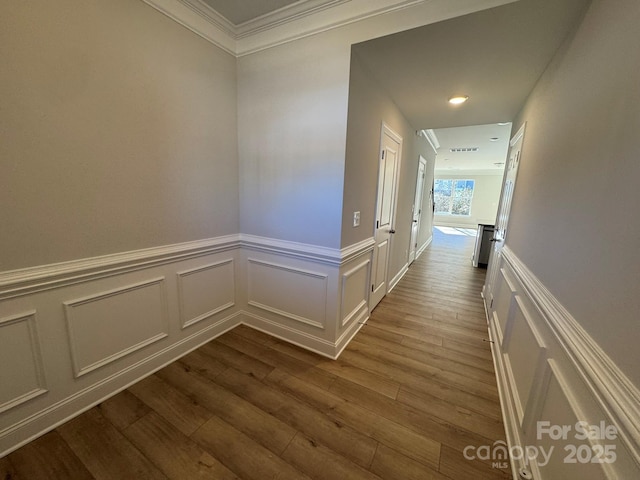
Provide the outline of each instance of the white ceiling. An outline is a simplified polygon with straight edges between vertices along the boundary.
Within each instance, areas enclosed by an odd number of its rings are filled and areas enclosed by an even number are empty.
[[[441,143],[436,169],[497,171],[503,167],[494,165],[506,156],[510,126],[500,127],[496,123],[513,121],[539,77],[572,28],[576,26],[591,0],[520,0],[512,3],[354,45],[352,50],[416,129],[434,129]],[[208,40],[235,54],[251,52],[256,46],[239,46],[241,37],[274,24],[324,9],[333,11],[351,4],[352,0],[178,0],[189,5],[204,18],[212,19],[207,12],[218,14],[219,23],[213,18],[213,30],[193,30]],[[463,94],[471,96],[466,104],[453,108],[446,101],[453,94]],[[172,11],[170,16],[191,28],[202,18],[195,16],[195,22]],[[477,145],[480,151],[473,153],[451,153],[449,148]],[[385,0],[384,4],[391,8],[414,3],[407,0]],[[221,22],[229,25],[221,38],[217,29]],[[499,142],[488,142],[490,137],[499,137]],[[153,5],[158,0],[145,0]]]
[[[504,163],[507,155],[512,126],[510,122],[506,125],[491,124],[485,125],[447,128],[433,130],[440,145],[436,159],[436,170],[440,173],[455,173],[460,170],[499,174],[504,170]],[[450,152],[454,148],[472,148],[477,146],[478,152]]]
[[[353,50],[371,74],[389,94],[412,125],[417,129],[440,128],[513,121],[536,82],[563,41],[578,22],[590,0],[522,0],[509,4],[361,43],[353,46]],[[464,105],[452,108],[446,100],[454,94],[463,94],[471,96]]]
[[[511,122],[519,112],[532,89],[563,41],[582,16],[591,0],[521,0],[517,2],[354,45],[353,51],[385,90],[416,129],[433,129],[441,145],[436,158],[436,169],[440,173],[471,170],[481,173],[500,173],[505,166],[494,164],[506,161],[511,125],[499,126],[498,122]],[[456,94],[469,95],[469,101],[453,108],[446,100]],[[456,147],[479,147],[477,152],[456,153],[449,150]],[[497,137],[499,141],[491,142],[491,137]]]
[[[303,4],[309,0],[201,0],[236,26],[264,15],[296,3]],[[331,0],[329,0],[323,3],[327,3]]]

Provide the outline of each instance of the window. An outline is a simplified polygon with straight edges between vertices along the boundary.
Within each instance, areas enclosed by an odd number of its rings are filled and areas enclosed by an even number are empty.
[[[435,179],[434,187],[435,215],[454,215],[469,216],[470,212],[475,182],[474,180],[446,179]]]

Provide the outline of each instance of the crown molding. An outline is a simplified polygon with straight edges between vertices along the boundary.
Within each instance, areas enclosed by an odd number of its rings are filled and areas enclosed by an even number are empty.
[[[427,2],[426,0],[303,0],[238,25],[233,24],[201,0],[141,0],[204,39],[236,57],[246,55],[312,35],[330,30],[362,20]]]

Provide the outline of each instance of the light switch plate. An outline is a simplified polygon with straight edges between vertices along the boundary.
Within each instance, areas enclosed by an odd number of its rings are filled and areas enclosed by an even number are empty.
[[[358,227],[360,224],[360,211],[356,211],[353,215],[353,227]]]

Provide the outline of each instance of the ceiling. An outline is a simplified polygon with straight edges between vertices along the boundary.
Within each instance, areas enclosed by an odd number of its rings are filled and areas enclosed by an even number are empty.
[[[500,126],[498,122],[511,122],[519,112],[532,89],[563,41],[579,21],[591,0],[521,0],[517,2],[354,45],[353,51],[382,87],[386,90],[415,129],[433,129],[440,145],[436,159],[436,169],[441,173],[472,170],[484,173],[500,173],[505,165],[495,165],[506,160],[512,124]],[[456,94],[469,95],[467,103],[453,107],[446,100]],[[455,147],[479,147],[477,152],[450,152]]]
[[[504,163],[507,156],[512,124],[501,125],[495,124],[437,129],[433,130],[440,145],[437,156],[436,169],[440,174],[447,173],[455,174],[459,170],[473,170],[479,173],[488,173],[501,174],[504,169]],[[461,149],[477,148],[477,151],[452,152],[451,149]]]
[[[372,75],[387,92],[412,125],[417,129],[453,127],[513,121],[536,82],[567,35],[578,23],[590,0],[521,0],[509,4],[361,43],[353,46],[353,51]],[[450,106],[446,100],[456,93],[470,96],[466,103],[457,107]]]
[[[568,34],[578,23],[591,0],[520,0],[508,4],[353,45],[353,53],[390,96],[416,130],[433,129],[441,144],[435,168],[447,170],[500,170],[504,167],[495,164],[506,157],[511,126],[498,126],[498,122],[510,122],[514,120],[535,84]],[[217,14],[222,22],[228,22],[236,38],[279,22],[322,9],[335,10],[351,0],[180,0],[194,7],[199,5]],[[451,107],[446,100],[454,94],[469,95],[469,101],[458,107]],[[450,152],[451,147],[477,146],[479,151],[471,153]],[[385,0],[390,7],[413,2],[396,0]],[[226,46],[228,51],[243,50],[231,44]],[[498,142],[489,142],[491,137],[499,137]],[[210,40],[214,37],[205,33],[204,37]]]
[[[264,15],[296,3],[303,3],[308,0],[240,0],[201,0],[206,4],[228,20],[236,26]],[[323,3],[329,3],[329,0]]]

